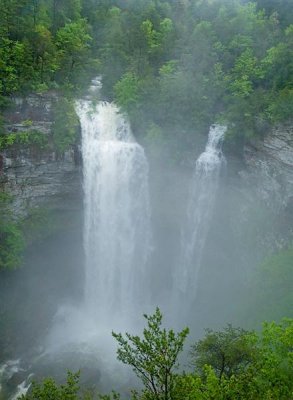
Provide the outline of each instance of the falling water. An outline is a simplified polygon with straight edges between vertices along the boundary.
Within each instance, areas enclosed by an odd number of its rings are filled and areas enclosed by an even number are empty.
[[[95,106],[88,100],[81,100],[76,107],[80,120],[82,132],[82,145],[84,180],[85,221],[84,226],[84,243],[86,258],[85,297],[85,305],[88,312],[94,317],[101,319],[125,318],[134,313],[141,312],[140,305],[147,302],[149,287],[147,281],[146,266],[149,249],[150,227],[150,218],[148,188],[148,164],[142,147],[136,143],[132,135],[129,124],[125,118],[119,113],[119,109],[113,104],[102,102]]]
[[[176,285],[179,290],[179,292],[194,299],[198,282],[198,277],[204,248],[208,232],[214,206],[217,191],[220,171],[222,165],[225,160],[221,150],[221,144],[226,130],[226,126],[216,125],[212,125],[209,132],[208,141],[204,152],[197,158],[193,176],[185,221],[181,234],[181,251],[180,264],[175,276]]]

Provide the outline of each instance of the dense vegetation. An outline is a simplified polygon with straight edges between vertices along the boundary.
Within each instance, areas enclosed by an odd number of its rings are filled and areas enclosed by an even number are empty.
[[[261,320],[279,320],[284,316],[292,316],[293,293],[291,289],[293,284],[293,273],[292,269],[293,261],[293,247],[292,245],[279,251],[268,257],[258,265],[256,272],[252,276],[250,284],[250,296],[245,303],[246,311],[244,319],[250,319],[254,324]]]
[[[145,316],[148,326],[144,329],[142,337],[112,333],[118,342],[118,359],[130,366],[143,384],[143,388],[141,392],[134,391],[128,398],[135,400],[212,400],[235,400],[287,400],[292,398],[293,392],[292,374],[293,370],[292,348],[293,340],[293,320],[284,320],[279,324],[273,323],[264,325],[261,333],[246,331],[228,326],[225,330],[217,332],[208,331],[206,336],[192,346],[191,356],[193,368],[188,372],[179,373],[178,355],[182,350],[188,332],[187,328],[177,334],[162,327],[162,314],[158,308],[152,316]],[[92,399],[97,398],[102,400],[121,399],[118,393],[107,396],[95,396],[89,393],[82,395],[79,390],[79,373],[73,374],[69,373],[67,383],[59,387],[53,379],[47,379],[41,384],[34,384],[31,393],[20,398],[24,400],[47,400],[51,399],[62,400]]]
[[[1,35],[0,50],[0,96],[2,107],[6,104],[9,96],[16,93],[40,92],[55,88],[72,94],[85,87],[94,75],[103,74],[104,94],[114,99],[129,113],[135,132],[153,141],[169,143],[182,138],[183,149],[193,144],[192,135],[205,131],[212,122],[224,120],[230,127],[230,133],[242,141],[249,136],[265,134],[271,124],[291,118],[293,107],[292,81],[293,71],[293,30],[290,0],[277,0],[249,2],[242,0],[200,1],[124,0],[20,0],[1,0],[0,5],[2,12],[0,18]]]

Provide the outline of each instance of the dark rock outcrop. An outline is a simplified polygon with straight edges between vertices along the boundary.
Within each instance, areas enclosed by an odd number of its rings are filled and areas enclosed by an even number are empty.
[[[50,208],[61,210],[65,208],[81,208],[82,201],[81,196],[81,166],[80,145],[72,146],[60,156],[53,145],[42,148],[32,144],[12,144],[0,152],[0,182],[2,189],[13,196],[12,209],[16,216],[26,216],[31,208],[51,206]],[[40,134],[45,135],[48,143],[52,143],[52,104],[57,98],[56,92],[43,95],[33,94],[23,99],[18,97],[13,100],[14,105],[5,114],[5,129],[7,136],[12,133],[16,135],[31,131],[36,131]]]

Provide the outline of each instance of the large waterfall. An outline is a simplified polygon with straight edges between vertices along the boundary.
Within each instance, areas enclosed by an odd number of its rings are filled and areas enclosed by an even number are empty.
[[[218,187],[219,175],[222,165],[225,159],[221,151],[221,144],[226,130],[226,126],[216,125],[212,125],[209,132],[208,141],[204,152],[200,155],[196,161],[188,202],[186,215],[181,234],[181,254],[179,264],[175,274],[175,282],[179,292],[192,299],[194,299],[198,282],[198,277],[204,248],[208,232]]]
[[[149,290],[150,286],[147,281],[146,265],[150,246],[150,219],[148,185],[148,164],[142,147],[136,143],[131,132],[129,124],[114,104],[103,102],[94,105],[88,100],[81,100],[76,107],[80,120],[82,132],[82,146],[84,181],[84,201],[85,211],[84,234],[84,243],[86,259],[85,294],[85,302],[86,310],[94,317],[99,319],[128,318],[131,313],[139,314],[143,311],[139,305],[148,303]]]

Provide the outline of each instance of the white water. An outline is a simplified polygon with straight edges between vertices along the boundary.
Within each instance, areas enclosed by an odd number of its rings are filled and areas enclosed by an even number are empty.
[[[25,395],[30,387],[31,383],[32,373],[24,380],[16,386],[12,394],[11,393],[11,387],[7,388],[7,383],[11,379],[17,374],[25,370],[21,367],[21,362],[19,358],[18,360],[9,360],[0,366],[0,399],[8,398],[11,400],[17,400],[21,395]],[[2,389],[4,385],[4,390]]]
[[[84,244],[86,259],[85,294],[85,308],[92,318],[97,319],[100,323],[113,326],[115,319],[130,320],[132,315],[140,315],[144,306],[148,304],[149,288],[148,275],[146,269],[150,243],[150,219],[148,185],[148,164],[142,147],[136,143],[133,137],[127,120],[119,113],[119,109],[113,104],[102,102],[95,106],[88,100],[81,100],[76,107],[80,120],[82,132],[82,146],[84,181],[84,205],[85,211],[84,234]]]
[[[181,294],[191,299],[195,298],[204,247],[209,229],[214,207],[218,186],[220,172],[222,165],[225,160],[221,150],[221,144],[226,130],[226,126],[216,125],[212,125],[209,132],[208,141],[204,152],[198,158],[195,165],[187,208],[186,216],[181,234],[181,254],[178,268],[175,274],[175,284]]]

